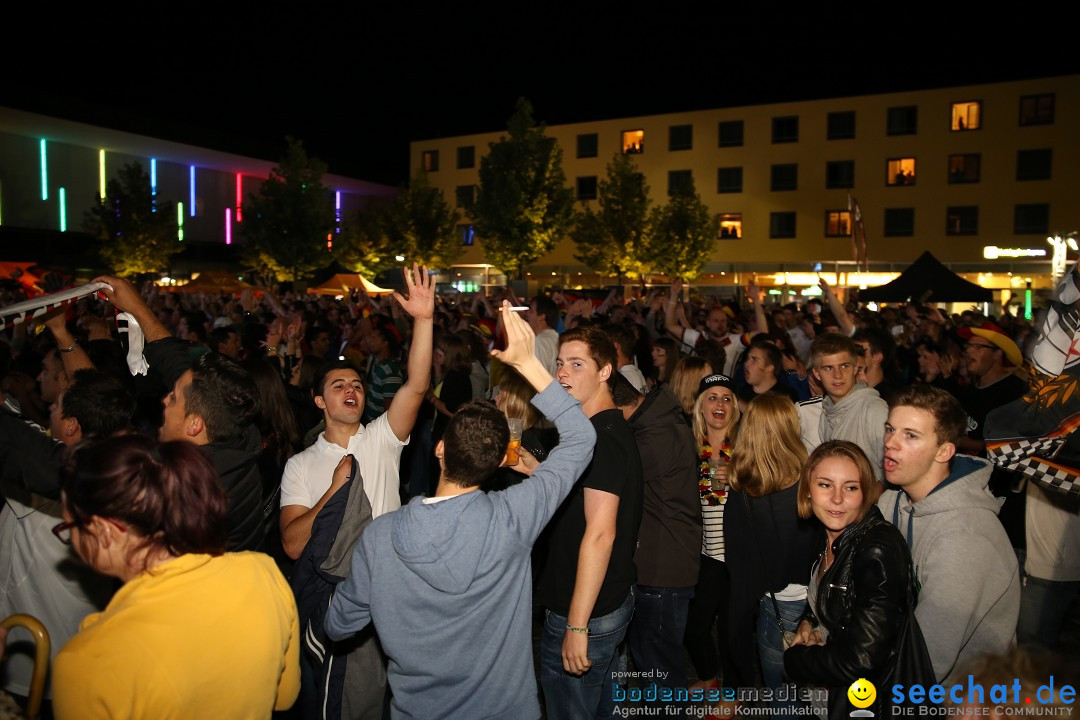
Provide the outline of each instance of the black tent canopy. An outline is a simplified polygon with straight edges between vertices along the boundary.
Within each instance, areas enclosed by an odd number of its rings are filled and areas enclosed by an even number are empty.
[[[924,253],[898,277],[889,283],[859,292],[859,300],[865,302],[904,302],[908,301],[943,302],[991,302],[994,298],[991,290],[965,280],[946,267],[928,251]]]

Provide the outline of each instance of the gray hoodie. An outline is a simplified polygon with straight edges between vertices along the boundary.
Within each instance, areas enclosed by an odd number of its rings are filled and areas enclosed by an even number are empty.
[[[328,636],[339,641],[373,622],[389,661],[388,674],[393,696],[392,710],[394,718],[536,718],[540,716],[533,665],[531,634],[532,589],[530,559],[532,545],[592,458],[596,432],[574,399],[553,381],[532,403],[557,425],[561,442],[525,482],[498,493],[475,491],[431,502],[418,497],[400,510],[376,518],[362,534],[353,556],[350,573],[334,595],[325,623]]]
[[[820,441],[843,440],[855,443],[865,452],[879,481],[883,480],[884,440],[884,425],[888,417],[888,406],[875,390],[860,382],[854,386],[850,393],[836,403],[827,395],[823,398],[819,429]]]
[[[1020,588],[1017,558],[997,517],[1001,503],[986,489],[993,465],[985,460],[968,456],[955,456],[952,461],[950,475],[919,502],[912,504],[904,491],[887,490],[877,502],[882,514],[900,530],[911,550],[919,595],[915,614],[924,636],[938,681],[944,681],[960,664],[982,653],[1004,654],[1013,641],[1019,612]]]

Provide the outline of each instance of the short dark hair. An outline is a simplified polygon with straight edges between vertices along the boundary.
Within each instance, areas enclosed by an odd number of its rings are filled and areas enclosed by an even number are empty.
[[[621,324],[617,323],[608,323],[600,326],[603,330],[617,347],[617,351],[620,351],[629,358],[633,358],[635,344],[633,335],[628,328]]]
[[[499,410],[486,401],[472,401],[461,406],[451,419],[443,435],[444,449],[443,463],[444,477],[447,481],[462,487],[473,487],[481,485],[499,466],[507,450],[510,438],[507,420]]]
[[[772,372],[773,376],[779,378],[780,374],[783,369],[783,359],[780,351],[772,341],[764,338],[756,338],[751,342],[750,349],[758,349],[765,353],[766,357],[766,363],[773,368]]]
[[[613,373],[613,378],[611,382],[612,394],[614,403],[617,408],[621,408],[635,405],[641,400],[642,395],[625,376],[616,370]]]
[[[135,410],[135,399],[119,380],[96,369],[80,369],[73,374],[73,383],[63,394],[61,416],[67,418],[74,418],[79,424],[83,437],[103,437],[128,427]]]
[[[329,330],[325,327],[317,325],[312,325],[307,328],[304,338],[308,344],[309,344],[315,340],[321,334],[325,332],[329,335]]]
[[[214,328],[209,335],[207,340],[207,344],[211,351],[217,352],[219,346],[223,343],[227,342],[231,334],[236,334],[239,338],[239,332],[233,325],[228,325]]]
[[[250,374],[234,361],[215,352],[202,354],[192,365],[193,376],[191,384],[185,390],[185,409],[188,415],[198,414],[204,421],[208,439],[212,442],[227,441],[241,434],[244,428],[254,423],[260,410],[259,397],[256,385]]]
[[[182,441],[157,444],[152,440],[136,434],[123,434],[90,443],[78,449],[64,468],[62,483],[65,508],[76,518],[102,517],[121,521],[143,537],[145,547],[165,549],[174,555],[190,553],[221,555],[226,548],[228,499],[212,464],[197,446]]]
[[[320,396],[324,395],[327,376],[333,371],[346,369],[355,371],[362,379],[363,375],[350,360],[338,360],[324,361],[315,374],[311,389],[313,396]],[[314,356],[304,355],[304,363],[307,364],[308,360]]]
[[[890,404],[890,408],[905,406],[911,407],[929,412],[935,419],[935,434],[939,444],[958,442],[967,429],[967,415],[958,401],[948,392],[927,384],[915,384],[902,389],[893,394]]]
[[[549,297],[542,295],[537,295],[531,300],[536,306],[536,312],[544,317],[549,328],[556,328],[559,318],[559,311],[555,302]]]
[[[867,342],[872,353],[881,353],[883,357],[883,364],[888,365],[892,363],[896,349],[896,344],[891,332],[882,327],[874,326],[868,326],[857,330],[853,336],[854,342]]]
[[[839,333],[823,333],[815,338],[811,344],[809,358],[812,366],[817,367],[817,360],[820,356],[847,353],[857,360],[863,356],[862,348],[849,336]]]
[[[587,347],[590,356],[600,370],[605,365],[611,365],[613,376],[617,371],[617,355],[614,345],[608,335],[597,326],[580,326],[564,332],[559,338],[559,347],[566,343],[575,341],[584,343]],[[609,385],[611,380],[609,376]]]

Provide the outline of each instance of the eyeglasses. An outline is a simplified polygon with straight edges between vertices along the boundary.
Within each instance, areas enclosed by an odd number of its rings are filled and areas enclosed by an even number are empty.
[[[82,528],[89,522],[90,518],[86,517],[75,517],[72,521],[60,523],[54,526],[51,531],[58,540],[66,545],[71,545],[71,530],[75,528]],[[127,528],[122,524],[117,521],[110,518],[102,518],[122,532],[127,532]]]
[[[997,349],[997,346],[993,345],[974,342],[969,342],[964,345],[965,349],[973,348],[984,349]]]

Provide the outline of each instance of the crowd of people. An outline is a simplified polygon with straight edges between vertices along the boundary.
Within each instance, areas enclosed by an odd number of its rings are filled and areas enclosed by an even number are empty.
[[[821,299],[771,305],[752,282],[741,300],[691,294],[678,284],[626,298],[614,289],[602,303],[561,291],[522,299],[510,292],[438,295],[432,275],[415,265],[392,296],[315,297],[294,293],[178,294],[104,275],[102,291],[0,332],[0,618],[19,611],[39,617],[52,636],[51,711],[58,717],[265,717],[292,708],[295,717],[473,717],[609,718],[625,701],[627,685],[652,687],[651,703],[680,707],[718,700],[722,687],[826,687],[832,716],[847,715],[847,686],[860,677],[879,687],[875,710],[886,714],[884,685],[946,682],[972,664],[1028,646],[1054,652],[1080,584],[1080,510],[1077,500],[989,462],[986,451],[987,417],[1029,391],[1024,362],[1040,336],[1007,306],[994,318],[973,309],[953,316],[918,302],[875,310],[842,301],[824,281]],[[26,697],[33,656],[13,633],[0,677],[5,691]],[[799,711],[803,698],[773,701],[775,716]],[[508,419],[521,421],[520,447],[509,447]]]

